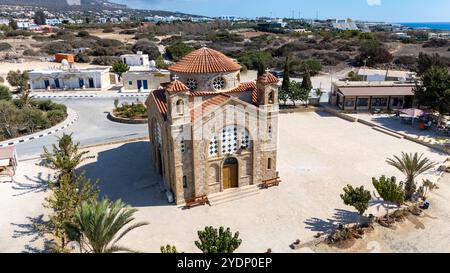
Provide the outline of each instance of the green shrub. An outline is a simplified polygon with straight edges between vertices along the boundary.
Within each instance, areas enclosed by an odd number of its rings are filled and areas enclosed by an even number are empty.
[[[113,27],[111,26],[107,26],[103,29],[103,33],[113,33],[114,31]]]
[[[82,63],[90,63],[91,59],[90,61],[90,56],[88,54],[84,53],[80,53],[75,56],[75,62]]]
[[[116,61],[120,60],[120,58],[111,56],[99,56],[101,57],[96,57],[92,62],[92,64],[106,66],[112,66]]]
[[[0,85],[0,100],[5,100],[10,101],[12,98],[10,91],[8,87],[3,85]]]
[[[36,52],[34,50],[30,49],[26,49],[25,51],[24,49],[23,55],[26,56],[35,56],[36,54]]]
[[[62,110],[53,110],[47,112],[47,118],[52,126],[53,126],[61,122],[65,119],[66,115],[66,113]]]
[[[120,31],[119,34],[130,35],[135,34],[137,31],[134,29],[125,29],[127,30]]]
[[[166,47],[166,51],[170,58],[174,61],[178,61],[186,55],[191,52],[194,51],[194,48],[185,44],[186,43],[180,42],[178,42],[170,46]]]
[[[9,43],[3,42],[1,43],[0,44],[0,51],[5,51],[11,49],[12,47]]]
[[[88,37],[90,36],[89,32],[88,32],[84,30],[80,31],[79,31],[77,35],[77,37],[82,37],[80,38]]]

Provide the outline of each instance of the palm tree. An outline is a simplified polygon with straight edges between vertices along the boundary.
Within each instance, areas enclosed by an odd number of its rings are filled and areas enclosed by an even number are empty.
[[[394,156],[393,159],[388,158],[386,162],[400,171],[406,176],[405,189],[406,200],[411,201],[416,191],[416,187],[415,178],[420,175],[436,166],[436,163],[431,161],[427,157],[423,158],[423,153],[419,157],[418,153],[412,154],[402,153],[402,157]]]
[[[141,222],[125,227],[127,225],[135,219],[132,215],[138,210],[125,205],[120,199],[112,203],[108,199],[104,199],[100,202],[90,203],[85,202],[77,209],[76,216],[76,223],[79,227],[80,243],[88,252],[99,253],[109,253],[122,251],[129,252],[134,252],[127,248],[115,245],[116,243],[131,231],[137,228],[149,224],[145,222]],[[118,235],[123,228],[125,229]]]

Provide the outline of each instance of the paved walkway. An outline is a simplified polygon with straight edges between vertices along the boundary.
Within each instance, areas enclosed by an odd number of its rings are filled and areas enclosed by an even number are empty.
[[[280,187],[275,187],[245,199],[212,207],[205,206],[189,210],[182,210],[173,205],[167,204],[166,198],[159,185],[161,180],[151,164],[147,141],[103,146],[89,149],[95,158],[88,160],[81,169],[92,179],[100,179],[101,194],[114,200],[119,198],[138,209],[136,216],[137,221],[147,221],[151,224],[130,233],[121,241],[121,245],[145,252],[159,252],[160,245],[175,244],[180,251],[198,252],[193,242],[197,239],[197,231],[209,225],[230,227],[233,231],[239,231],[244,242],[238,252],[263,252],[270,248],[275,252],[293,252],[288,246],[297,239],[309,242],[317,232],[326,232],[333,229],[340,223],[354,222],[358,216],[354,209],[343,204],[339,196],[344,186],[350,184],[357,186],[363,185],[372,192],[371,177],[383,175],[403,177],[400,173],[385,163],[386,158],[398,153],[416,151],[435,161],[442,162],[447,158],[415,143],[390,137],[361,124],[348,122],[333,116],[322,113],[296,113],[280,115],[280,141],[278,167],[283,181]],[[14,208],[14,213],[0,210],[0,251],[20,251],[30,246],[38,246],[42,239],[32,242],[33,232],[24,233],[33,221],[46,211],[41,206],[45,192],[33,192],[16,196],[15,184],[0,184],[0,198],[2,207]],[[23,183],[28,181],[28,188],[38,186],[41,182],[36,182],[36,174],[45,172],[34,167],[35,162],[30,161],[20,164],[18,180]],[[376,199],[369,210],[373,213],[384,213],[384,209]],[[429,172],[417,179],[427,178],[437,181],[436,172]],[[446,228],[450,223],[446,222],[436,229]],[[22,238],[17,241],[14,236]]]

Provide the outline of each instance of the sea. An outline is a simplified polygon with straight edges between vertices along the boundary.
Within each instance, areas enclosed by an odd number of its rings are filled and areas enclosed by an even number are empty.
[[[416,29],[421,29],[440,30],[446,31],[450,30],[450,22],[433,22],[431,23],[397,23],[399,24],[406,27],[410,27]]]

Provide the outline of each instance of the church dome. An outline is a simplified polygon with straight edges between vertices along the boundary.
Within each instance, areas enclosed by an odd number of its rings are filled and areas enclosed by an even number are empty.
[[[231,72],[240,71],[241,66],[228,57],[222,53],[215,50],[208,48],[204,47],[188,54],[177,63],[169,67],[169,71],[177,73],[216,73]]]

